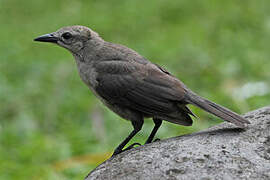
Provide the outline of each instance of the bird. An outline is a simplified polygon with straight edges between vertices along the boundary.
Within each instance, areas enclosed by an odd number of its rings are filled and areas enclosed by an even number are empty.
[[[181,81],[164,68],[157,64],[153,63],[135,51],[123,45],[113,43],[105,41],[97,32],[87,27],[79,25],[74,25],[61,28],[54,32],[37,37],[33,41],[46,42],[56,44],[68,50],[74,57],[80,77],[97,98],[106,106],[121,117],[131,122],[133,129],[127,137],[117,146],[111,157],[142,144],[134,143],[125,148],[127,144],[142,128],[145,118],[152,118],[154,123],[154,127],[151,132],[145,143],[146,144],[153,142],[154,137],[164,120],[176,124],[186,126],[191,126],[193,122],[191,116],[195,116],[187,106],[189,104],[193,105],[224,120],[234,124],[244,129],[250,122],[236,113],[226,108],[196,94],[191,90]]]

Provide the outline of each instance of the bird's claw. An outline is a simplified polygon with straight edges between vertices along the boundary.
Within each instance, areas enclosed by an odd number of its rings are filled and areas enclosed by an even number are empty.
[[[124,149],[118,150],[120,149],[116,149],[113,154],[112,157],[123,152],[131,149],[135,147],[133,146],[139,145],[137,146],[141,146],[141,144],[139,143],[134,143],[132,144],[126,148]]]
[[[142,145],[139,143],[134,143],[132,144],[122,151],[124,151],[129,150],[133,148],[133,147],[137,145],[140,146]]]

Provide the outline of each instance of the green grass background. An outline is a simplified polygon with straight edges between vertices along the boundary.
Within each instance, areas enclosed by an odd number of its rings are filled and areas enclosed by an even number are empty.
[[[270,39],[270,0],[229,0],[225,1],[205,0],[149,0],[145,1],[133,0],[85,0],[81,1],[61,0],[31,0],[27,1],[15,0],[0,0],[0,137],[0,180],[23,179],[83,179],[89,171],[106,159],[113,150],[127,135],[132,129],[130,123],[123,120],[103,106],[80,80],[77,71],[72,55],[64,49],[51,44],[45,44],[33,42],[33,38],[43,34],[55,31],[62,26],[73,25],[85,25],[98,32],[105,40],[125,45],[137,51],[148,59],[165,67],[193,90],[203,96],[230,108],[239,113],[244,113],[257,108],[268,105],[270,100],[269,85],[270,69],[270,53],[269,49]],[[193,127],[182,127],[165,122],[156,136],[162,139],[202,130],[222,121],[196,108],[192,108],[199,118],[195,119]],[[266,89],[264,93],[256,92],[244,99],[239,97],[251,88],[247,88],[243,93],[241,88],[247,83],[263,82]],[[131,142],[144,142],[153,127],[151,120],[146,120],[142,131]]]

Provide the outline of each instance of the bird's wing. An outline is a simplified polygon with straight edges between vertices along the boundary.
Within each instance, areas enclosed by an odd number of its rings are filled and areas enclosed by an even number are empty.
[[[97,78],[98,84],[96,88],[97,93],[107,101],[113,103],[121,105],[150,115],[159,114],[166,114],[174,112],[179,110],[179,106],[176,106],[176,102],[180,102],[184,95],[184,89],[179,86],[179,81],[175,78],[171,76],[168,72],[153,64],[149,63],[145,65],[134,62],[126,62],[114,60],[112,61],[105,61],[97,63],[95,67],[97,74]]]

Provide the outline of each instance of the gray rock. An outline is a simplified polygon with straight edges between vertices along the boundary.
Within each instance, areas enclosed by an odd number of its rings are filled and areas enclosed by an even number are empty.
[[[86,180],[100,179],[102,180],[111,179],[116,180],[120,179],[129,180],[137,179],[172,180],[176,179],[185,180],[199,179],[204,180],[217,180],[221,179],[226,180],[251,179],[270,180],[270,106],[250,112],[243,116],[252,122],[245,130],[240,129],[233,125],[226,122],[201,132],[168,139],[135,148],[126,152],[121,153],[114,158],[109,159],[100,165],[87,176]]]

